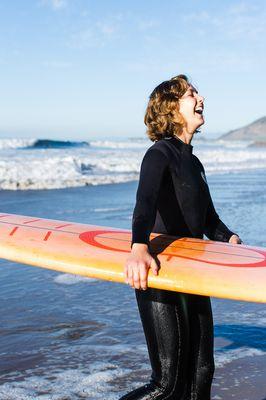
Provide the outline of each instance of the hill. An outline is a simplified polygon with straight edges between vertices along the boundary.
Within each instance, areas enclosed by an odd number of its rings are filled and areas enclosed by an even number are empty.
[[[263,117],[243,127],[230,131],[227,133],[219,137],[219,139],[228,140],[244,140],[251,141],[262,144],[266,144],[266,116]]]

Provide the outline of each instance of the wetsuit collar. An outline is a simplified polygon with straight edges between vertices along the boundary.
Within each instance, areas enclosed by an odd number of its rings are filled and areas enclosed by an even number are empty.
[[[187,144],[180,139],[174,136],[169,137],[165,136],[164,139],[172,143],[172,144],[183,152],[187,152],[192,153],[193,149],[193,146],[191,144]]]

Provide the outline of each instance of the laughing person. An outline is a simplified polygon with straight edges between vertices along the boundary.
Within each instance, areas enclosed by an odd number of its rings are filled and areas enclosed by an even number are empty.
[[[193,153],[191,142],[196,131],[204,122],[204,99],[198,92],[185,75],[179,75],[158,85],[151,94],[145,116],[148,137],[155,143],[147,150],[142,162],[136,202],[133,215],[132,228],[132,249],[125,266],[125,280],[134,288],[148,349],[152,370],[151,379],[149,383],[123,396],[120,400],[210,400],[211,387],[214,371],[213,321],[210,297],[198,295],[147,288],[147,277],[150,268],[154,275],[158,275],[158,265],[149,252],[149,236],[152,231],[181,237],[202,238],[204,234],[212,240],[234,243],[241,243],[241,239],[227,228],[216,213],[210,194],[203,166],[199,160]]]

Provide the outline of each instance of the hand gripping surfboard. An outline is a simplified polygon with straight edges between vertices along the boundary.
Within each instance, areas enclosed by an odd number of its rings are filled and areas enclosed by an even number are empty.
[[[63,272],[112,281],[124,282],[124,266],[131,249],[131,232],[126,230],[48,219],[44,219],[12,214],[0,214],[0,257],[8,260]],[[189,238],[181,238],[160,234],[151,234],[151,244],[150,251],[160,264],[159,276],[155,276],[149,272],[148,287],[230,299],[260,302],[266,302],[266,249],[242,245],[236,245],[220,242]]]

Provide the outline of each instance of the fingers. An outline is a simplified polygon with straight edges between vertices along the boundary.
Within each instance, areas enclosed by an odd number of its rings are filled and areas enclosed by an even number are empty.
[[[149,255],[147,256],[146,254],[140,258],[137,254],[137,258],[133,253],[133,258],[132,256],[128,258],[124,269],[125,280],[132,288],[146,290],[148,286],[148,272],[151,267],[153,275],[158,275],[159,266],[154,258]]]
[[[158,275],[159,267],[155,260],[153,259],[152,258],[151,264],[150,266],[154,275]]]
[[[140,286],[142,290],[146,290],[147,288],[148,271],[148,270],[145,266],[141,268],[140,269]]]
[[[127,283],[131,286],[133,287],[133,273],[132,268],[129,264],[127,267]]]
[[[146,290],[147,288],[147,281],[149,265],[147,268],[146,264],[133,264],[133,265],[129,263],[125,267],[125,271],[124,269],[125,275],[125,281],[133,288]]]
[[[127,285],[129,283],[128,278],[128,267],[126,263],[124,267],[124,271],[125,281]]]
[[[133,288],[139,288],[140,284],[140,280],[137,266],[129,264],[128,263],[125,267],[125,281]]]
[[[138,267],[133,269],[133,287],[137,289],[140,289],[140,272]]]

